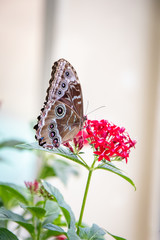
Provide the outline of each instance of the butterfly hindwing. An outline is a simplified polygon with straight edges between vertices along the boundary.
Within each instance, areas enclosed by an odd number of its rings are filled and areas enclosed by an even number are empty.
[[[45,147],[47,145],[51,146],[58,147],[59,145],[62,141],[64,142],[70,139],[71,139],[78,133],[79,129],[79,124],[80,120],[77,114],[68,106],[59,101],[58,101],[54,104],[53,104],[45,119],[45,123],[41,130],[41,136],[44,138],[40,141],[40,145],[44,146]]]

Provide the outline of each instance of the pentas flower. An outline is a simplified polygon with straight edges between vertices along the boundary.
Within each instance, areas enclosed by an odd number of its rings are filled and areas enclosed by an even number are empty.
[[[73,148],[69,142],[69,141],[62,144],[71,150],[70,151],[74,153],[74,152]]]
[[[86,131],[85,130],[84,128],[83,130],[79,131],[75,138],[77,138],[81,137],[83,140],[83,145],[87,145],[88,144],[87,137],[88,135]]]
[[[24,182],[27,188],[30,192],[30,193],[34,195],[34,194],[38,194],[38,196],[42,197],[47,200],[47,199],[52,200],[53,200],[53,196],[51,196],[51,194],[47,192],[44,188],[41,183],[36,180],[33,182],[26,182],[26,181]]]
[[[94,154],[98,155],[98,161],[100,161],[103,159],[110,161],[113,159],[118,157],[126,160],[127,163],[130,151],[130,148],[134,147],[136,143],[136,141],[131,139],[128,133],[126,132],[124,127],[120,127],[115,125],[116,124],[111,123],[106,120],[103,119],[99,121],[97,120],[87,120],[85,124],[87,135],[86,137],[91,145],[94,147]]]
[[[39,187],[39,183],[36,179],[34,182],[25,182],[27,181],[24,182],[26,186],[32,194],[35,193],[35,194],[38,193]]]

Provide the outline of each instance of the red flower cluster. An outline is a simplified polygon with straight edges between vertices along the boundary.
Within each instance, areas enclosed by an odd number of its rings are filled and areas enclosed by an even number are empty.
[[[30,191],[32,193],[37,193],[39,188],[39,183],[36,179],[34,182],[25,182],[27,181],[24,182],[26,186]]]
[[[111,162],[111,158],[117,157],[121,157],[121,158],[126,160],[127,163],[130,151],[130,148],[135,146],[136,142],[135,140],[132,140],[127,132],[125,132],[125,128],[116,126],[115,124],[109,123],[106,119],[105,121],[104,119],[99,121],[95,120],[87,120],[85,125],[86,129],[88,135],[87,138],[90,144],[94,146],[95,152],[94,150],[94,154],[98,155],[98,161],[102,161],[100,160],[105,159]]]

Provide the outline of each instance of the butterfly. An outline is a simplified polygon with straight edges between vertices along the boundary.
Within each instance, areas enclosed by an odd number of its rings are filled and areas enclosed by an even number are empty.
[[[40,146],[44,147],[49,149],[58,148],[61,144],[73,139],[82,128],[86,118],[83,114],[83,99],[81,87],[76,71],[70,63],[64,59],[60,59],[56,61],[52,67],[51,78],[49,82],[49,86],[47,90],[47,94],[46,99],[40,113],[38,117],[38,121],[34,128],[36,131],[35,137],[38,141]]]

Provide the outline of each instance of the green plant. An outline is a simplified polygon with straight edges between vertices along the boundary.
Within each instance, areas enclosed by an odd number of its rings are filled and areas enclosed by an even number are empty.
[[[79,220],[76,222],[74,215],[69,205],[65,201],[62,195],[57,188],[44,180],[32,182],[26,182],[27,189],[8,183],[0,183],[0,188],[4,194],[9,194],[9,201],[16,199],[23,210],[23,214],[17,214],[12,211],[7,209],[8,205],[6,203],[8,196],[2,200],[2,205],[0,209],[0,240],[5,233],[6,239],[17,239],[16,234],[11,233],[7,228],[7,222],[10,221],[16,222],[18,227],[17,231],[24,227],[30,235],[23,239],[43,240],[53,237],[59,239],[78,240],[82,239],[91,240],[103,240],[107,234],[118,240],[123,240],[125,239],[114,235],[94,224],[90,227],[85,225],[82,221],[88,192],[92,175],[96,170],[102,170],[111,172],[119,176],[128,182],[136,189],[135,185],[132,180],[121,171],[114,163],[117,161],[121,161],[125,160],[127,163],[131,147],[134,147],[136,142],[131,139],[124,129],[112,124],[105,120],[97,121],[92,121],[88,120],[86,123],[86,133],[78,136],[71,143],[67,143],[63,146],[51,150],[42,148],[36,143],[19,145],[18,147],[25,149],[34,149],[43,151],[63,157],[72,161],[84,167],[88,172],[88,177],[85,189]],[[86,162],[83,157],[82,149],[85,141],[87,141],[93,150],[93,161],[91,165]]]

